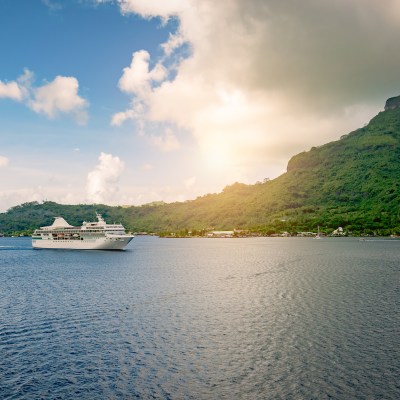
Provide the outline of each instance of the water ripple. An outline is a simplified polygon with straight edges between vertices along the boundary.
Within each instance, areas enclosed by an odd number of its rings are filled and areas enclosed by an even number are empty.
[[[400,399],[399,301],[400,242],[383,241],[369,244],[353,239],[337,239],[318,241],[303,239],[272,238],[211,240],[203,239],[164,240],[144,237],[136,238],[128,252],[32,251],[28,239],[16,238],[0,244],[7,247],[0,260],[0,355],[0,398],[5,399],[91,399],[96,398],[119,399],[211,399]]]

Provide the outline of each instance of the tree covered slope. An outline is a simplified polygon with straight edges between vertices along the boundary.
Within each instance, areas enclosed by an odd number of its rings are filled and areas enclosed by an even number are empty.
[[[97,211],[103,213],[107,220],[121,222],[131,231],[171,232],[216,229],[246,229],[263,233],[296,232],[314,229],[319,225],[323,231],[329,232],[340,226],[354,234],[400,234],[399,208],[400,202],[400,107],[391,107],[380,113],[366,126],[344,136],[339,140],[296,155],[289,161],[286,173],[273,180],[251,185],[236,183],[226,187],[222,193],[203,196],[191,201],[167,204],[151,204],[138,207],[113,207],[102,205],[62,205],[51,202],[29,203],[15,207],[0,215],[0,233],[29,232],[36,227],[51,224],[53,216],[61,215],[71,223],[78,225],[84,220],[93,220]]]

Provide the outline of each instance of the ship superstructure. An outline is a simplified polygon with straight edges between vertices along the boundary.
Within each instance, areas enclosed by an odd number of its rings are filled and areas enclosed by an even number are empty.
[[[107,224],[100,214],[96,213],[97,222],[83,222],[81,227],[77,227],[70,225],[63,217],[56,217],[52,225],[43,227],[35,230],[32,236],[32,246],[35,248],[58,249],[106,250],[121,250],[125,248],[134,236],[126,233],[122,224]]]

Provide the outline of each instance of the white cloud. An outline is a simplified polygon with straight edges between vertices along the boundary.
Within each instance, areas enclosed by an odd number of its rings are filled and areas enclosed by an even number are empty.
[[[14,81],[5,83],[1,81],[0,82],[0,98],[9,98],[16,101],[21,101],[23,97],[23,93],[17,82]]]
[[[8,158],[4,156],[0,156],[0,168],[3,167],[4,167],[8,166],[9,162],[9,159]]]
[[[158,148],[162,151],[165,152],[169,152],[174,150],[178,150],[181,146],[179,141],[178,139],[168,127],[163,135],[151,135],[149,140],[152,145]]]
[[[166,1],[152,0],[118,0],[120,6],[123,13],[136,13],[146,18],[150,18],[155,16],[160,17],[166,19],[172,15],[176,15],[183,10],[184,10],[187,5],[187,1],[183,0],[170,0]]]
[[[62,5],[58,3],[48,0],[42,0],[42,3],[46,6],[52,11],[54,12],[58,11],[62,9]]]
[[[378,3],[373,0],[338,1],[317,3],[313,0],[305,0],[298,4],[291,1],[271,0],[264,2],[257,0],[232,0],[225,2],[216,2],[211,0],[166,2],[140,0],[120,1],[122,13],[134,12],[145,17],[177,17],[180,23],[178,31],[163,45],[165,54],[161,59],[166,67],[168,59],[186,42],[191,46],[191,54],[180,60],[172,80],[169,73],[161,74],[157,86],[151,84],[148,74],[148,52],[139,52],[142,69],[137,68],[135,76],[139,80],[119,87],[131,94],[135,104],[145,104],[143,112],[130,115],[143,121],[172,123],[191,132],[197,141],[205,162],[209,159],[225,160],[233,166],[260,168],[261,165],[277,169],[277,165],[284,167],[289,157],[297,152],[334,139],[363,124],[381,108],[385,98],[399,94],[398,72],[400,67],[400,43],[397,39],[400,33],[400,26],[392,14],[398,11],[394,1]],[[358,109],[356,114],[348,114],[349,109]],[[134,70],[132,61],[130,72]]]
[[[185,43],[185,39],[183,35],[179,32],[175,34],[170,33],[169,38],[167,42],[162,44],[161,46],[166,56],[170,56],[173,52]]]
[[[124,68],[122,77],[120,79],[118,85],[121,90],[125,92],[144,96],[150,89],[151,82],[156,82],[165,79],[166,71],[165,69],[159,62],[154,68],[149,71],[149,66],[150,54],[144,50],[133,53],[130,67]]]
[[[86,100],[80,97],[78,93],[79,84],[76,78],[70,77],[57,76],[53,81],[33,90],[33,100],[29,103],[31,108],[36,112],[45,114],[50,118],[54,118],[61,113],[72,114],[77,122],[80,124],[86,124],[88,116],[87,115],[86,108],[88,104]]]
[[[149,52],[142,50],[133,53],[132,58],[131,65],[123,69],[123,73],[118,83],[119,90],[135,96],[131,103],[131,109],[121,112],[116,113],[112,116],[111,125],[116,126],[122,125],[126,120],[133,119],[140,121],[144,118],[147,108],[147,100],[152,90],[152,88],[156,83],[165,79],[167,71],[165,67],[161,63],[157,63],[151,70],[149,66],[150,58]]]
[[[23,203],[36,201],[38,202],[42,202],[47,200],[56,202],[62,204],[80,204],[84,202],[81,191],[77,190],[77,188],[66,187],[66,185],[61,186],[47,185],[42,185],[38,184],[31,187],[20,188],[18,189],[15,188],[7,190],[2,190],[0,194],[0,212],[4,212],[10,208]]]
[[[146,163],[142,165],[141,169],[144,171],[149,171],[153,170],[154,166],[153,165],[149,163]]]
[[[54,118],[62,114],[71,114],[77,123],[83,125],[87,123],[88,117],[87,110],[88,102],[78,95],[79,84],[77,79],[74,77],[57,76],[53,81],[38,87],[33,87],[34,75],[32,71],[25,69],[23,74],[15,81],[5,83],[0,80],[0,98],[9,98],[13,100],[22,102],[28,106],[37,113],[44,114],[50,118]]]
[[[124,169],[124,162],[119,157],[108,154],[102,152],[99,157],[99,163],[93,171],[89,172],[87,182],[87,194],[88,200],[97,203],[113,203],[119,198],[118,193],[118,184],[120,176]]]
[[[29,92],[31,88],[31,84],[33,79],[33,73],[27,69],[25,69],[23,74],[14,81],[4,83],[0,79],[0,98],[8,98],[15,101],[23,101],[29,96]]]
[[[126,120],[135,118],[136,113],[132,110],[126,110],[128,111],[120,112],[116,113],[112,116],[111,125],[116,126],[121,126]]]
[[[17,190],[3,190],[0,194],[0,212],[5,212],[10,208],[28,201],[39,201],[43,200],[43,195],[38,193],[38,191],[33,189],[19,189]]]
[[[196,177],[194,176],[187,178],[184,182],[185,187],[189,189],[190,188],[194,186],[196,182]]]

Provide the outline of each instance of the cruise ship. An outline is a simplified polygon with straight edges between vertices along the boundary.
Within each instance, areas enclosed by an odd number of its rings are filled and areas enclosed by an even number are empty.
[[[97,222],[83,222],[82,227],[77,227],[70,225],[63,217],[56,217],[51,226],[45,226],[35,230],[32,236],[32,244],[33,248],[46,249],[68,249],[91,250],[123,250],[133,238],[134,236],[125,232],[125,228],[120,224],[107,224],[101,215],[97,213]]]

